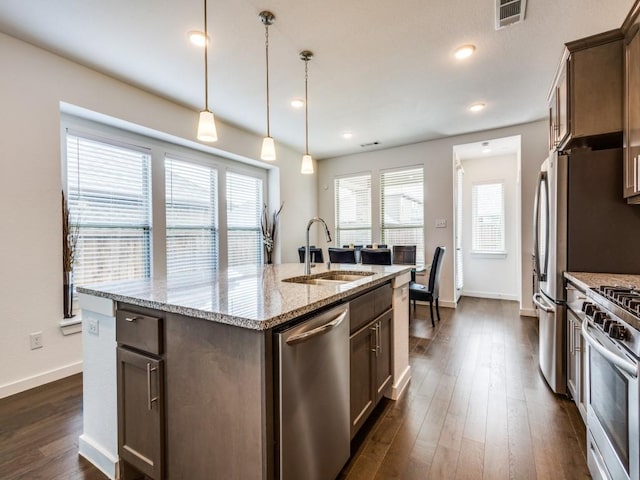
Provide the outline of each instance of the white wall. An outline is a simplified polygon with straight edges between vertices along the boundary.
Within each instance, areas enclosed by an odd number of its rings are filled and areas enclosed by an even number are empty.
[[[62,317],[61,215],[60,206],[61,173],[60,102],[64,102],[190,141],[195,141],[197,112],[166,100],[0,33],[0,103],[2,110],[0,121],[1,170],[0,181],[0,300],[2,307],[0,346],[0,397],[80,371],[82,357],[80,335],[62,336],[58,324]],[[297,261],[296,247],[303,244],[306,221],[317,213],[316,176],[304,176],[299,173],[301,155],[279,144],[277,167],[270,175],[270,186],[279,185],[279,192],[269,191],[270,202],[285,201],[285,207],[281,215],[281,231],[282,261]],[[218,119],[219,140],[214,148],[242,157],[258,158],[262,138],[223,123]],[[28,334],[42,331],[44,348],[30,351]]]
[[[333,191],[333,180],[335,176],[359,172],[413,165],[423,165],[425,178],[425,250],[429,261],[436,246],[443,245],[447,248],[442,271],[440,297],[441,305],[454,306],[453,245],[453,146],[521,134],[521,178],[522,182],[521,229],[522,244],[521,255],[522,266],[521,279],[521,313],[532,315],[534,311],[531,303],[532,289],[532,270],[531,266],[533,201],[538,172],[541,164],[548,154],[548,126],[545,120],[532,123],[440,139],[416,144],[329,159],[318,162],[318,202],[320,215],[327,220],[331,229],[335,227]],[[435,220],[441,218],[447,220],[447,228],[435,228]]]
[[[518,281],[517,215],[517,154],[487,157],[465,160],[461,162],[464,170],[463,185],[463,229],[462,233],[463,249],[464,282],[462,295],[513,300],[519,300]],[[505,256],[476,254],[472,253],[472,186],[476,183],[492,182],[504,182],[505,220]]]

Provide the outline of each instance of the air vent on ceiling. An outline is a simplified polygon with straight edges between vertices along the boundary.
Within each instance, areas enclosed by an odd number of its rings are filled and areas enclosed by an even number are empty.
[[[496,0],[496,30],[500,29],[511,24],[518,23],[524,20],[527,0]]]

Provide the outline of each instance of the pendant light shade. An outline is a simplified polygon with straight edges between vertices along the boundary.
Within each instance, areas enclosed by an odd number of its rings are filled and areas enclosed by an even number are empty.
[[[305,153],[302,160],[301,170],[301,174],[313,174],[314,172],[312,157],[309,153],[308,142],[309,144],[309,132],[308,109],[308,61],[312,58],[313,54],[312,52],[305,50],[300,53],[300,57],[305,63]]]
[[[301,172],[303,174],[313,174],[314,170],[313,163],[311,155],[307,154],[305,154],[302,159]]]
[[[267,161],[272,161],[276,160],[275,143],[273,137],[268,136],[263,139],[261,154],[261,159]]]
[[[266,71],[266,135],[263,140],[261,152],[261,159],[267,161],[272,161],[276,160],[275,144],[273,139],[270,135],[270,104],[269,81],[269,26],[273,24],[275,17],[270,11],[262,11],[259,15],[261,22],[265,27],[265,49]]]
[[[214,116],[212,112],[208,110],[202,110],[199,115],[199,121],[198,125],[197,136],[198,140],[208,142],[214,142],[218,140],[217,133]]]
[[[205,108],[200,113],[197,134],[198,140],[206,142],[214,142],[218,140],[214,117],[213,113],[209,110],[208,103],[208,42],[207,17],[207,0],[204,0],[204,35],[205,39],[204,50],[205,80]]]

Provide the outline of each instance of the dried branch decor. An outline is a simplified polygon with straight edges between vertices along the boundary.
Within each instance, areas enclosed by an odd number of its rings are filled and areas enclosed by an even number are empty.
[[[266,255],[266,263],[271,264],[272,262],[272,253],[276,242],[278,222],[279,215],[285,203],[282,203],[280,207],[277,211],[274,211],[272,215],[269,215],[268,208],[264,203],[261,220],[262,239]]]
[[[72,222],[67,200],[64,191],[62,191],[62,235],[63,257],[63,273],[72,272],[75,261],[76,247],[79,231],[77,222]]]

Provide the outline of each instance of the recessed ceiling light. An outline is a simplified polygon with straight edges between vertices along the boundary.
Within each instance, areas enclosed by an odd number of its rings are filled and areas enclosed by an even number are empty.
[[[353,138],[353,133],[351,132],[344,132],[343,131],[342,136],[345,139],[349,139]]]
[[[471,44],[467,44],[469,45],[464,45],[457,48],[454,54],[455,57],[460,60],[464,59],[469,57],[475,53],[476,47]]]
[[[205,43],[205,34],[201,31],[197,31],[193,30],[195,31],[190,31],[186,34],[192,44],[199,47],[204,47]]]
[[[469,108],[470,111],[474,112],[478,112],[484,109],[487,106],[483,103],[473,103]]]
[[[487,154],[485,153],[490,153],[491,151],[491,149],[489,148],[483,148],[482,151],[482,153]]]
[[[291,106],[294,108],[300,108],[304,107],[305,103],[303,99],[296,98],[291,101]]]

